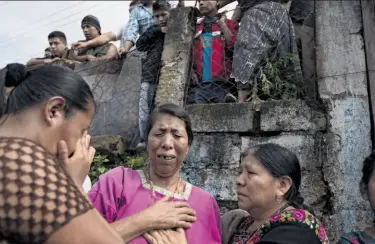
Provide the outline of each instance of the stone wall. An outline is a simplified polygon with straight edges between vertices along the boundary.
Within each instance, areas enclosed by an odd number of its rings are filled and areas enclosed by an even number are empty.
[[[230,104],[196,105],[187,107],[193,122],[195,138],[183,168],[183,174],[190,182],[207,190],[217,198],[223,212],[236,207],[235,181],[238,174],[240,155],[246,148],[262,143],[273,142],[285,146],[297,154],[302,166],[302,181],[301,192],[306,204],[311,206],[326,226],[331,243],[336,243],[340,235],[351,230],[363,229],[368,225],[372,215],[367,203],[362,200],[359,190],[359,184],[363,159],[372,151],[371,130],[366,62],[363,47],[361,1],[315,1],[315,31],[318,97],[325,107],[325,113],[313,109],[303,101],[284,101],[266,102],[262,104],[260,112],[255,112],[250,104]],[[183,22],[176,18],[171,21]],[[174,102],[179,105],[180,100]]]
[[[371,152],[371,129],[365,54],[363,49],[364,41],[361,34],[362,20],[360,1],[316,1],[315,19],[318,96],[326,108],[326,113],[314,110],[303,101],[298,100],[266,102],[262,104],[260,112],[255,112],[250,104],[230,104],[196,105],[187,107],[193,122],[195,139],[183,167],[183,176],[192,183],[207,190],[217,198],[223,212],[236,207],[235,181],[238,174],[240,155],[246,148],[262,143],[273,142],[285,146],[297,154],[301,162],[303,175],[301,192],[307,204],[311,206],[323,221],[327,229],[331,242],[335,243],[340,235],[348,231],[365,228],[372,215],[366,203],[361,199],[358,186],[361,175],[362,160]],[[99,66],[92,63],[77,65],[75,70],[83,76],[93,89],[98,106],[98,110],[91,133],[95,135],[109,134],[122,136],[125,140],[125,149],[133,149],[138,133],[137,120],[141,70],[141,57],[134,56],[122,61],[111,61]],[[187,58],[190,51],[191,43],[185,42],[181,45],[170,43],[163,55],[162,81],[156,99],[158,103],[169,102],[182,103],[181,95],[189,75]],[[188,28],[194,23],[194,18],[187,22],[186,17],[194,14],[188,8],[172,10],[171,26],[182,23],[186,26],[169,30],[165,40],[174,40],[184,37],[190,38],[192,30]],[[174,68],[179,69],[172,73]]]
[[[315,209],[318,215],[322,217],[330,197],[329,190],[322,171],[323,164],[321,151],[324,131],[326,130],[326,117],[322,113],[312,110],[304,101],[296,100],[289,101],[264,102],[260,114],[256,114],[251,104],[225,104],[203,105],[192,105],[187,107],[193,122],[193,129],[195,133],[195,138],[183,168],[184,175],[190,182],[207,190],[216,197],[219,202],[223,212],[236,206],[235,182],[240,169],[239,164],[241,152],[249,147],[268,142],[280,144],[290,149],[296,153],[301,163],[303,176],[301,193],[305,197],[306,203]]]
[[[371,130],[367,74],[364,46],[361,1],[316,1],[316,50],[319,93],[327,108],[328,126],[323,138],[323,145],[321,149],[323,160],[323,169],[324,179],[328,184],[331,194],[329,211],[324,217],[326,226],[330,231],[333,237],[340,233],[353,230],[364,229],[372,220],[373,214],[368,211],[368,204],[360,197],[359,186],[363,159],[371,152],[372,145],[371,140]]]
[[[97,111],[91,129],[90,134],[94,136],[101,135],[118,135],[123,137],[125,142],[125,150],[133,150],[138,142],[139,135],[138,128],[138,108],[141,79],[141,65],[144,54],[134,52],[124,60],[122,59],[117,60],[82,63],[75,66],[74,70],[81,75],[92,88],[97,107]]]

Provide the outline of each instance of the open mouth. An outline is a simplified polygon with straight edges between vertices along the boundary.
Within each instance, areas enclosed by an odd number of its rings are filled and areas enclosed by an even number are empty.
[[[160,155],[157,155],[158,158],[165,160],[171,160],[175,159],[175,156]]]

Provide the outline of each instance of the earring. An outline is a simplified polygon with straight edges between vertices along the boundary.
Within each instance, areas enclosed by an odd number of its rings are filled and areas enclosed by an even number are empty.
[[[280,196],[276,196],[276,201],[279,203],[283,202],[282,201],[282,197]]]

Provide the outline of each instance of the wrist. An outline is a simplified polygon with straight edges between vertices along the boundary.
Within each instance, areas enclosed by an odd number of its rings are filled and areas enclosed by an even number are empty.
[[[133,222],[137,224],[145,233],[155,229],[157,229],[158,223],[158,219],[155,218],[153,214],[152,215],[149,208],[146,208],[146,209],[133,216],[136,218]]]

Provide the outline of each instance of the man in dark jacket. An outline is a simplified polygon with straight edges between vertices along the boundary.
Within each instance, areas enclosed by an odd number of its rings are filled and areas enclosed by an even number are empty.
[[[161,65],[161,58],[163,50],[165,34],[167,30],[167,25],[171,8],[171,5],[165,0],[158,0],[153,5],[153,13],[156,23],[147,29],[139,38],[136,43],[136,49],[143,52],[147,52],[147,59],[143,62],[142,75],[142,81],[140,94],[139,111],[139,123],[141,142],[137,147],[138,151],[145,148],[145,133],[148,117],[153,108],[156,88],[158,82]]]

